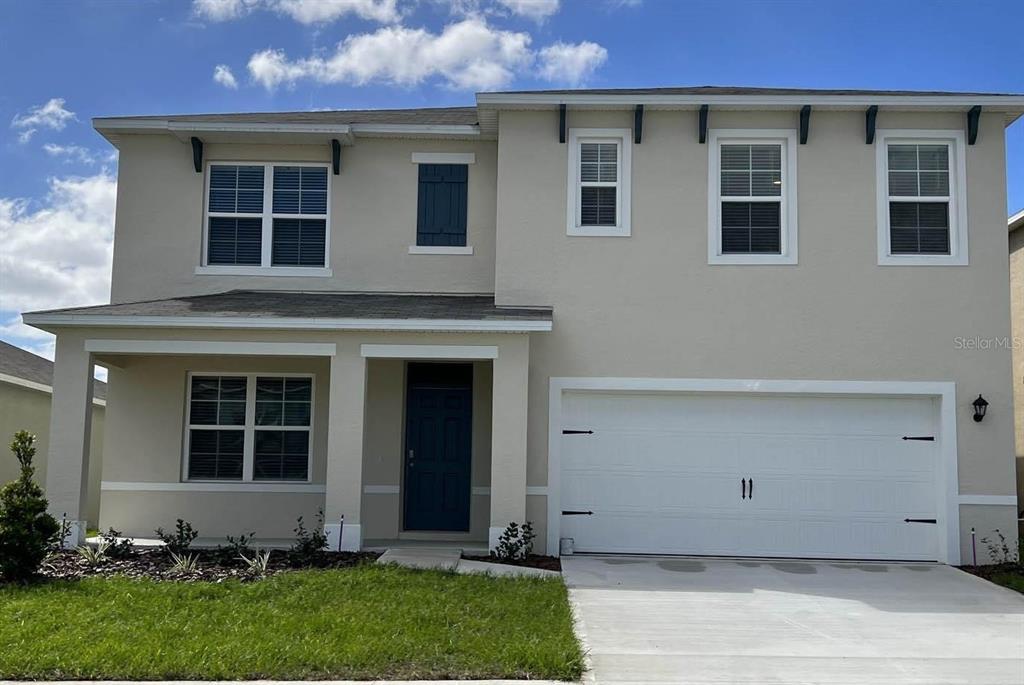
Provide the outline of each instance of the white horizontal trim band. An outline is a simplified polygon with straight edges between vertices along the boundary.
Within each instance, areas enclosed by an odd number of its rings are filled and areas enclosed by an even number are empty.
[[[961,505],[988,505],[1011,506],[1017,506],[1018,502],[1018,497],[1011,495],[966,495],[960,494],[957,501]]]
[[[230,492],[253,493],[288,493],[321,494],[326,493],[326,486],[322,484],[298,483],[218,482],[125,482],[101,481],[101,491],[147,492]]]
[[[415,345],[361,344],[360,355],[365,358],[433,359],[496,359],[498,355],[498,346]]]
[[[156,340],[98,340],[90,339],[85,341],[85,350],[94,353],[123,354],[197,354],[295,356],[335,356],[337,346],[333,343],[306,343],[292,342],[286,343]]]
[[[403,319],[309,318],[205,317],[57,314],[22,315],[24,323],[34,326],[96,326],[129,327],[241,329],[348,330],[475,332],[519,332],[552,331],[552,322],[539,320],[511,320],[503,319],[489,320]]]
[[[422,153],[414,152],[411,156],[412,163],[419,164],[476,164],[475,153],[455,153],[433,152],[424,152]]]

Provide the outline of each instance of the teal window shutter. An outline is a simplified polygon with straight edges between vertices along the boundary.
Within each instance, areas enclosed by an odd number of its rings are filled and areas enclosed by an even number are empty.
[[[464,164],[419,164],[419,175],[417,227],[417,246],[467,246],[467,194],[468,166]]]

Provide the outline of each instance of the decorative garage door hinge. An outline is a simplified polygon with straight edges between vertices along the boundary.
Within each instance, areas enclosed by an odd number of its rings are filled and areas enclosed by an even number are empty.
[[[903,436],[902,440],[906,441],[910,440],[911,441],[935,441],[935,436]]]
[[[593,430],[583,430],[563,429],[562,432],[563,435],[588,434],[593,434]]]
[[[938,520],[934,519],[916,519],[908,518],[903,520],[908,523],[917,523],[936,524]]]
[[[564,510],[561,512],[563,516],[577,516],[584,515],[588,516],[593,515],[592,511]]]

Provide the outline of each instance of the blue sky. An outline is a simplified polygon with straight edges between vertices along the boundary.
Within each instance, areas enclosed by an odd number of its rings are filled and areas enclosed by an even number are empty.
[[[1001,2],[682,2],[659,0],[183,0],[0,2],[0,183],[0,338],[50,355],[51,339],[20,324],[18,311],[106,302],[117,156],[89,125],[90,117],[106,115],[461,105],[472,103],[474,90],[585,86],[596,87],[726,85],[964,90],[1024,93],[1024,59],[1019,51],[1024,2]],[[1009,213],[1024,207],[1024,122],[1007,130]]]

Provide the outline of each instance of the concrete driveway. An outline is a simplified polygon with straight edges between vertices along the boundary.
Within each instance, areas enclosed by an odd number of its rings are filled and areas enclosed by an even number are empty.
[[[1024,597],[944,565],[916,564],[718,560],[687,558],[576,557],[563,557],[564,574],[593,667],[585,679],[599,683],[757,684],[794,683],[901,685],[980,684],[1024,685]]]

